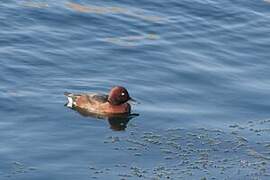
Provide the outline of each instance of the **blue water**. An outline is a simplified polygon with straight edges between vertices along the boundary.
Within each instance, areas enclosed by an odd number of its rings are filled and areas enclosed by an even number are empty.
[[[62,0],[26,1],[4,0],[0,5],[0,111],[1,115],[0,128],[0,179],[20,180],[57,179],[147,179],[269,179],[270,173],[270,83],[270,3],[262,0],[227,0],[221,1],[203,0],[111,1]],[[134,105],[132,111],[140,115],[125,122],[121,129],[115,127],[108,120],[84,116],[64,106],[66,100],[63,95],[64,91],[77,92],[107,92],[114,85],[123,85],[140,104]]]

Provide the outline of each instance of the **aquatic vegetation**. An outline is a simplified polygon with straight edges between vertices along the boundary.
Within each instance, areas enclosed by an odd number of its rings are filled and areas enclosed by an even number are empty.
[[[264,121],[250,122],[241,125],[233,124],[228,127],[232,129],[237,129],[238,133],[234,134],[223,130],[202,128],[194,129],[169,129],[165,131],[152,131],[140,133],[139,131],[131,131],[128,136],[119,137],[119,143],[114,145],[118,147],[117,151],[124,151],[123,147],[129,147],[125,149],[132,152],[135,158],[142,158],[146,159],[151,157],[155,159],[156,167],[149,167],[142,165],[136,165],[136,163],[129,164],[124,167],[121,165],[115,167],[119,173],[118,177],[141,177],[145,179],[154,179],[171,178],[182,179],[193,178],[197,179],[199,174],[200,179],[210,179],[246,177],[248,179],[263,177],[268,177],[269,172],[270,154],[270,142],[259,141],[255,144],[246,133],[250,132],[248,127],[251,126],[255,128],[262,128],[263,131],[269,128],[270,120],[262,120]]]

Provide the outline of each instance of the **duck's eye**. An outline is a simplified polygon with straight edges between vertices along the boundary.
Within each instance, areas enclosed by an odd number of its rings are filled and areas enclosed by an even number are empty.
[[[126,94],[123,92],[122,91],[121,96],[124,96]]]

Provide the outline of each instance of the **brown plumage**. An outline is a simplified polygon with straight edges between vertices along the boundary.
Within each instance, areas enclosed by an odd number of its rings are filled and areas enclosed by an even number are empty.
[[[129,95],[128,91],[123,87],[119,86],[116,86],[111,89],[108,95],[104,94],[100,94],[86,93],[81,94],[65,93],[65,96],[67,96],[69,102],[68,102],[67,106],[73,108],[80,108],[86,110],[91,113],[100,114],[119,114],[130,113],[131,107],[128,101],[133,99],[129,96]]]

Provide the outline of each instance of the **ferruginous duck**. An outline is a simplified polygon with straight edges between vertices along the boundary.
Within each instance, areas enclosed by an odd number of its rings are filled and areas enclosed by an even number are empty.
[[[68,101],[67,106],[71,108],[80,108],[85,110],[89,112],[89,113],[100,114],[129,114],[131,110],[131,106],[128,101],[134,101],[129,95],[128,91],[124,87],[120,86],[116,86],[111,89],[108,95],[107,94],[87,93],[78,94],[68,93],[64,93],[64,94],[68,99]]]

